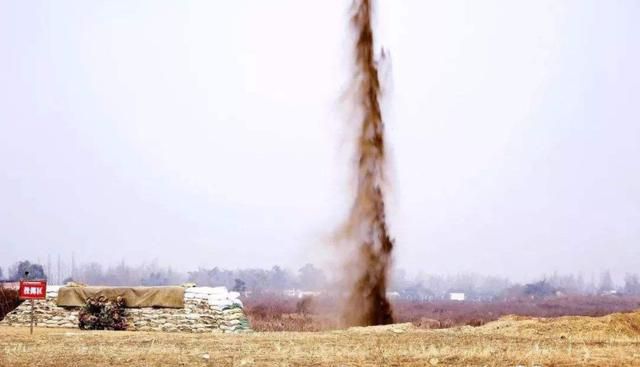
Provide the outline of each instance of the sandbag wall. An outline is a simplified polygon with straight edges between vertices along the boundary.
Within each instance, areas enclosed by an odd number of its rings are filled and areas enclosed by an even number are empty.
[[[225,287],[193,287],[185,289],[184,300],[184,308],[179,309],[165,308],[126,308],[126,316],[129,330],[180,332],[239,332],[250,331],[250,326],[237,292],[228,292]],[[56,303],[58,292],[60,286],[48,286],[46,300],[37,300],[34,305],[37,327],[77,328],[79,322],[78,318],[80,307],[59,307]],[[29,326],[31,318],[31,303],[27,301],[5,316],[4,320],[0,321],[0,325],[19,326]]]

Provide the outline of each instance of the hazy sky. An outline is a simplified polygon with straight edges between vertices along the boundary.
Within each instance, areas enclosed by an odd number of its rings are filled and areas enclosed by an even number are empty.
[[[350,0],[118,1],[32,1],[0,0],[0,265],[5,266],[23,258],[70,257],[73,251],[78,262],[114,263],[124,258],[135,264],[154,260],[184,270],[200,266],[242,267],[323,263],[332,257],[326,242],[349,206],[349,108],[343,98],[349,75],[351,48],[347,18]],[[389,216],[397,247],[396,264],[413,272],[444,273],[467,272],[508,275],[518,279],[555,271],[590,274],[608,268],[619,274],[640,270],[640,1],[470,1],[380,0],[377,11],[379,43],[391,52],[390,62],[384,65],[385,110],[392,171]]]

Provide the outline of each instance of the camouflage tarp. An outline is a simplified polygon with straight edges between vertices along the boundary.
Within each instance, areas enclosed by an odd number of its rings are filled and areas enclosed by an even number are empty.
[[[85,305],[88,297],[95,298],[103,296],[110,300],[114,300],[119,296],[125,300],[125,304],[127,308],[157,307],[172,308],[184,308],[184,288],[179,286],[151,287],[96,287],[88,286],[86,287],[61,287],[58,292],[57,305],[65,307],[79,307]]]

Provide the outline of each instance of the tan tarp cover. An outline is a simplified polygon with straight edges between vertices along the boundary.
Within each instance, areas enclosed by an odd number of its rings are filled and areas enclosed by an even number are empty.
[[[184,308],[184,288],[179,286],[161,287],[91,287],[93,286],[79,287],[76,286],[72,287],[61,287],[58,293],[57,306],[75,307],[84,306],[88,297],[94,298],[104,296],[109,300],[113,300],[120,295],[125,301],[126,307],[131,308],[153,307],[176,308]]]

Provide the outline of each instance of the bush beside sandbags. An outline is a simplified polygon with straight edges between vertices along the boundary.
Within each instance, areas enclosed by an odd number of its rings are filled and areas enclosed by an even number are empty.
[[[125,314],[125,302],[123,298],[119,297],[115,301],[110,301],[104,297],[88,298],[84,307],[82,307],[79,313],[79,325],[80,329],[89,330],[127,330],[127,324]]]

